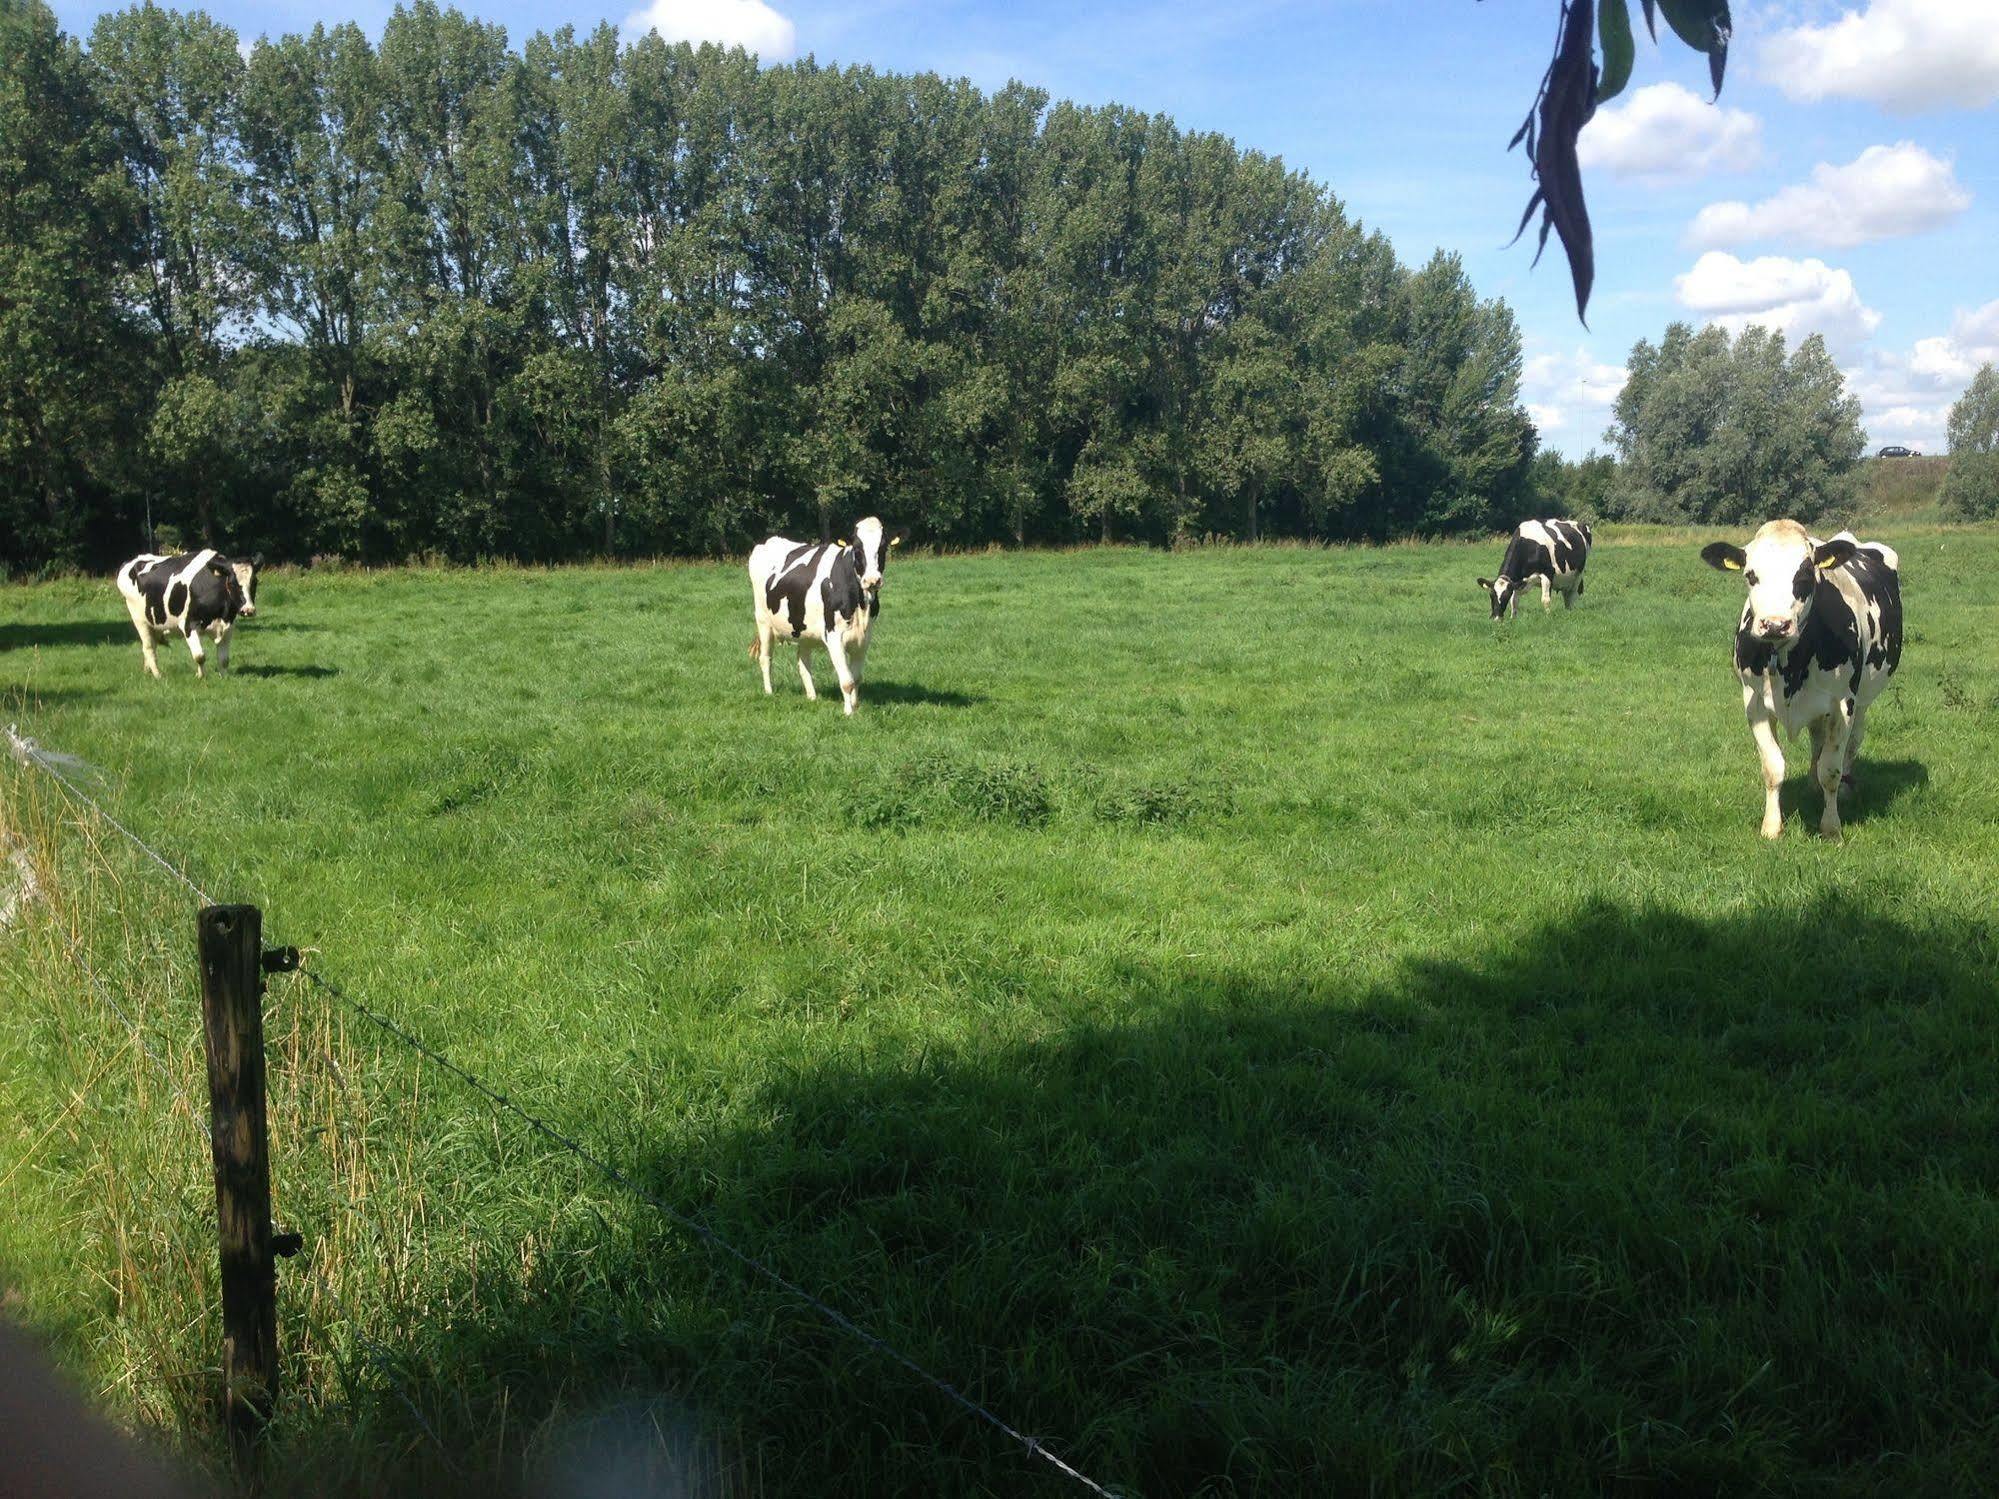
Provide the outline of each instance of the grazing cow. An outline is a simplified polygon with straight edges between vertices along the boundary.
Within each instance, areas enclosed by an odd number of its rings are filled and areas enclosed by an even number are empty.
[[[1510,613],[1517,614],[1517,597],[1529,581],[1539,578],[1544,610],[1550,607],[1551,587],[1561,591],[1567,609],[1583,591],[1583,575],[1593,538],[1591,526],[1563,519],[1528,520],[1520,524],[1511,539],[1496,578],[1476,580],[1491,596],[1491,617],[1496,620]]]
[[[750,643],[749,654],[760,662],[765,694],[771,694],[771,651],[775,639],[797,642],[799,672],[807,698],[817,698],[808,655],[815,644],[829,655],[842,691],[845,714],[852,715],[857,707],[859,684],[872,626],[881,609],[879,594],[887,551],[904,541],[901,533],[885,538],[881,520],[871,516],[856,523],[853,543],[814,544],[773,537],[753,549],[748,561],[757,638]]]
[[[161,675],[155,652],[155,640],[176,633],[185,639],[199,677],[204,675],[205,654],[200,635],[210,631],[216,644],[217,672],[227,671],[231,636],[236,620],[254,616],[256,586],[261,557],[235,563],[210,548],[195,553],[169,556],[142,554],[120,568],[115,578],[141,642],[145,670],[156,678]]]
[[[1827,838],[1840,837],[1839,792],[1851,785],[1867,709],[1898,667],[1904,637],[1897,554],[1882,543],[1860,543],[1847,531],[1821,543],[1793,520],[1776,520],[1762,526],[1745,548],[1718,541],[1703,548],[1702,557],[1714,568],[1741,572],[1749,592],[1735,638],[1734,661],[1741,681],[1746,715],[1760,755],[1765,791],[1762,837],[1776,839],[1783,829],[1779,793],[1786,766],[1777,730],[1794,737],[1800,725],[1810,729],[1814,776],[1825,795],[1820,831]]]

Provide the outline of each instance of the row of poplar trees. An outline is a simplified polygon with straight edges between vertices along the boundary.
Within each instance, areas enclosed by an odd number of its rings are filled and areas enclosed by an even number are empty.
[[[511,50],[504,30],[424,1],[397,9],[376,43],[349,24],[251,46],[203,14],[146,6],[103,16],[85,46],[63,35],[42,0],[0,1],[0,568],[96,564],[160,541],[363,560],[729,553],[772,531],[825,536],[872,512],[939,545],[1284,536],[1347,538],[1491,528],[1523,514],[1537,437],[1519,402],[1520,336],[1505,303],[1480,299],[1452,255],[1410,272],[1326,190],[1271,158],[1128,108],[1076,108],[1020,84],[986,94],[961,81],[801,63],[765,69],[741,52],[562,30]]]

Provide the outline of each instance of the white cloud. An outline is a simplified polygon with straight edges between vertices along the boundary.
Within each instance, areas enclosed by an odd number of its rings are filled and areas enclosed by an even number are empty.
[[[1999,299],[1977,308],[1956,313],[1949,333],[1918,339],[1906,353],[1872,349],[1845,370],[1850,391],[1861,400],[1871,443],[1899,442],[1932,452],[1943,452],[1948,411],[1983,363],[1999,364]]]
[[[1601,363],[1580,345],[1567,352],[1541,352],[1524,360],[1521,385],[1525,410],[1550,446],[1564,446],[1561,438],[1572,438],[1582,446],[1572,448],[1579,455],[1583,447],[1594,446],[1609,420],[1612,407],[1626,380],[1624,366]]]
[[[1713,171],[1739,170],[1755,165],[1762,155],[1760,120],[1746,111],[1713,105],[1679,84],[1661,83],[1637,89],[1625,103],[1611,105],[1599,111],[1578,137],[1578,158],[1584,167],[1603,167],[1619,177],[1693,179]]]
[[[1835,353],[1852,350],[1870,338],[1881,316],[1861,301],[1849,272],[1829,266],[1819,259],[1767,256],[1745,261],[1725,252],[1710,251],[1702,255],[1688,272],[1675,278],[1675,292],[1682,306],[1735,333],[1751,323],[1783,331],[1794,344],[1813,333],[1820,333]]]
[[[1833,98],[1865,99],[1901,113],[1955,107],[1975,110],[1999,101],[1999,20],[1991,0],[1870,0],[1861,11],[1843,11],[1839,19],[1823,25],[1804,25],[1778,32],[1762,51],[1763,72],[1792,98],[1806,100]]]
[[[1775,240],[1836,249],[1928,231],[1949,221],[1969,207],[1972,198],[1957,180],[1951,163],[1906,140],[1893,146],[1871,145],[1850,163],[1838,166],[1822,163],[1813,168],[1810,183],[1793,184],[1754,205],[1739,201],[1718,202],[1702,208],[1687,233],[1688,244],[1703,248],[1737,245],[1751,240]]]
[[[796,54],[796,29],[792,21],[761,0],[651,0],[650,4],[626,17],[621,29],[626,39],[635,39],[655,30],[666,42],[714,42],[726,47],[740,46],[766,63],[784,62]]]

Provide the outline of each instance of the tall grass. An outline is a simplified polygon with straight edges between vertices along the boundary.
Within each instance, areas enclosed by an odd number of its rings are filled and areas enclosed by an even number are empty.
[[[1899,530],[1911,627],[1904,675],[1875,710],[1844,846],[1805,838],[1816,795],[1795,763],[1786,841],[1755,838],[1760,789],[1726,656],[1739,595],[1677,534],[1608,534],[1579,608],[1492,626],[1474,582],[1497,547],[1225,548],[897,561],[859,717],[756,689],[736,568],[281,575],[239,638],[234,679],[145,681],[107,590],[64,583],[10,593],[0,696],[30,732],[93,763],[116,810],[334,978],[1103,1479],[1134,1493],[1836,1489],[1971,1493],[1999,1462],[1999,1300],[1986,1251],[1999,1227],[1999,996],[1996,534],[1912,525]],[[288,1390],[267,1461],[293,1485],[331,1493],[495,1490],[632,1463],[725,1493],[1057,1493],[1063,1481],[815,1317],[490,1110],[296,978],[268,996],[278,1215],[309,1247],[279,1272]],[[44,784],[0,770],[9,827],[35,851],[44,893],[0,948],[0,1177],[0,1276],[106,1405],[214,1471],[212,1203],[194,1122],[104,1007],[83,965],[137,1018],[172,1073],[198,1089],[190,908]]]

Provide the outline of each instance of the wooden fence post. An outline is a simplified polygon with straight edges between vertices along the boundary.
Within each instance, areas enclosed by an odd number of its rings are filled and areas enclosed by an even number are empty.
[[[211,1102],[212,1149],[219,1229],[225,1411],[231,1435],[239,1441],[254,1433],[275,1407],[279,1384],[261,996],[261,911],[252,905],[204,907],[197,922],[205,1042]]]

